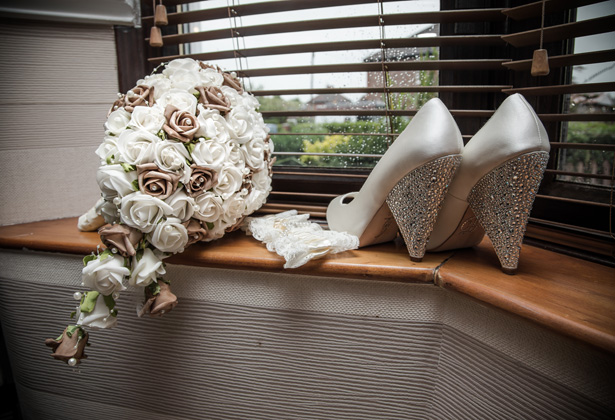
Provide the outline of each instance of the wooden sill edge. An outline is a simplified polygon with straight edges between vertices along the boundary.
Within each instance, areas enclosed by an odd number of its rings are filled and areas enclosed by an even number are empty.
[[[283,269],[283,258],[266,250],[264,245],[241,232],[235,232],[217,241],[193,245],[181,254],[172,256],[166,261],[172,264],[332,277],[432,284],[464,294],[615,354],[615,278],[612,268],[524,245],[518,273],[512,277],[502,273],[490,243],[486,238],[478,247],[447,253],[427,254],[421,263],[410,262],[403,243],[392,242],[333,255],[324,259],[312,261],[298,269]],[[101,243],[96,232],[78,232],[75,218],[0,227],[0,247],[85,255],[95,251]]]

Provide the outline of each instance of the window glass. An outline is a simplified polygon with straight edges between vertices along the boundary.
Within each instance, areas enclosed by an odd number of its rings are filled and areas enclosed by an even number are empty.
[[[563,149],[559,154],[558,169],[567,172],[572,172],[595,175],[597,177],[585,177],[570,175],[560,175],[559,180],[585,184],[611,186],[611,177],[614,161],[614,154],[613,150],[587,149]],[[572,121],[565,124],[563,134],[565,141],[569,143],[598,144],[615,145],[615,122],[609,121]],[[568,95],[566,99],[568,103],[570,114],[611,114],[615,112],[615,92],[580,93]],[[615,61],[600,63],[572,67],[572,84],[589,84],[611,82],[615,82]],[[582,53],[612,49],[615,44],[615,31],[601,34],[575,38],[574,53]],[[577,8],[577,21],[581,21],[609,15],[615,14],[615,2],[609,1]]]

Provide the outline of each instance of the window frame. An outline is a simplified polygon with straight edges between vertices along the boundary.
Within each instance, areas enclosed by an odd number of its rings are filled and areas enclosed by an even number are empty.
[[[579,202],[600,189],[574,185],[557,179],[557,174],[548,171],[545,175],[535,202],[526,234],[526,241],[545,248],[615,266],[615,240],[604,233],[612,215],[612,207],[596,207]],[[309,168],[277,165],[274,169],[273,190],[262,213],[272,213],[292,208],[311,213],[313,218],[324,220],[324,214],[329,201],[335,196],[360,189],[371,169]],[[493,85],[512,86],[561,85],[570,81],[570,73],[566,67],[556,67],[544,78],[538,80],[526,72],[517,72],[505,69],[468,72],[444,69],[439,71],[439,85],[484,85],[486,76]],[[135,82],[155,68],[146,58],[155,52],[143,41],[149,28],[145,26],[141,28],[116,27],[116,38],[118,54],[118,74],[121,92],[134,86]],[[536,27],[536,19],[516,21],[508,18],[500,22],[440,23],[440,36],[458,35],[463,33],[477,35],[508,34]],[[458,60],[473,56],[519,60],[529,57],[535,47],[517,48],[477,44],[473,48],[440,47],[440,60]],[[452,110],[495,110],[508,95],[503,92],[443,92],[438,96]],[[461,8],[504,8],[534,2],[530,0],[520,2],[489,0],[440,0],[441,10],[457,10]],[[565,112],[563,94],[526,97],[540,115],[557,114]],[[466,142],[488,120],[488,115],[465,115],[462,111],[455,117]],[[575,20],[574,9],[546,15],[545,27]],[[545,44],[550,57],[569,53],[573,45],[570,41]],[[559,142],[562,134],[562,123],[558,121],[544,121],[545,126],[553,143]],[[162,55],[177,55],[181,51],[177,45],[163,47]],[[563,187],[570,199],[558,200],[555,205],[549,194],[560,193]],[[142,2],[142,16],[153,16],[151,4]],[[551,156],[547,169],[556,170],[557,159],[555,151]],[[164,35],[178,32],[173,26],[162,27]],[[602,225],[591,224],[596,220],[601,220]],[[168,6],[170,13],[176,6]]]

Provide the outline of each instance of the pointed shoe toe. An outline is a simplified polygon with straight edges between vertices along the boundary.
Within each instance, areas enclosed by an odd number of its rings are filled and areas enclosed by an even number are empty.
[[[427,251],[441,251],[467,247],[478,244],[486,232],[493,245],[504,272],[511,275],[517,270],[521,245],[532,205],[548,161],[550,146],[546,131],[535,112],[523,96],[516,94],[507,98],[490,119],[465,146],[460,167],[448,190],[427,247]]]
[[[374,168],[360,191],[346,194],[336,198],[329,204],[327,211],[327,221],[330,229],[349,233],[359,237],[360,247],[388,241],[395,238],[399,228],[412,259],[419,262],[424,254],[426,245],[446,190],[459,164],[463,147],[462,137],[454,120],[443,103],[437,98],[429,101],[421,108]]]

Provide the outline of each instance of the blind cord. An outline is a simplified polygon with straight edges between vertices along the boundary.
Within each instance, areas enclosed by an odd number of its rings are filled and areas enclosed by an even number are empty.
[[[386,65],[386,45],[384,41],[386,38],[385,34],[383,5],[382,0],[378,0],[378,18],[380,42],[382,71],[384,96],[385,102],[385,126],[387,134],[387,147],[390,147],[391,143],[391,136],[394,131],[392,116],[390,115],[391,103],[390,93],[388,87],[388,69]]]

